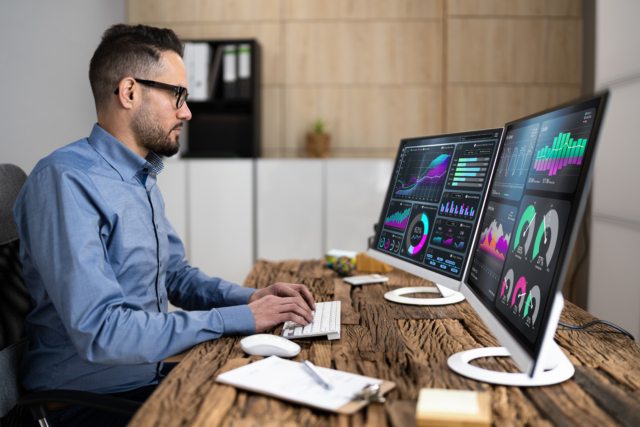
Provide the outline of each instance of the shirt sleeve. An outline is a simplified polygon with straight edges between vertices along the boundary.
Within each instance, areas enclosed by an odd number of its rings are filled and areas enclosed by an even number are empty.
[[[25,280],[29,286],[44,286],[44,291],[29,289],[33,293],[45,295],[42,301],[37,301],[34,310],[54,309],[82,361],[93,364],[124,365],[155,363],[186,350],[201,342],[234,333],[253,333],[254,326],[242,322],[251,312],[248,306],[233,307],[200,311],[163,313],[131,308],[126,303],[123,291],[110,264],[107,247],[113,214],[89,176],[82,171],[63,165],[49,165],[29,178],[14,208],[14,217],[21,239],[21,258],[25,266]]]
[[[165,223],[169,241],[170,251],[170,257],[167,272],[166,286],[169,299],[173,304],[187,310],[208,310],[214,308],[235,306],[248,304],[249,298],[258,289],[246,288],[217,277],[210,277],[197,268],[191,267],[185,257],[184,245],[165,215]],[[250,321],[254,329],[253,314]]]

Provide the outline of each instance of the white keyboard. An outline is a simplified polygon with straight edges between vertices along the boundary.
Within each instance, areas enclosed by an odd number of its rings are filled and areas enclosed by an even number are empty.
[[[306,326],[290,321],[284,323],[281,336],[288,339],[295,339],[313,337],[326,335],[328,340],[340,339],[341,319],[341,301],[332,301],[330,302],[315,302],[316,310],[312,311],[314,318],[313,322]]]

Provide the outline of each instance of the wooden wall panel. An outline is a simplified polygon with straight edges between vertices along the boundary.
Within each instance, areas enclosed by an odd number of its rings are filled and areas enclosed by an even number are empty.
[[[264,86],[262,90],[262,157],[281,157],[282,116],[281,112],[282,98],[282,88],[279,86]]]
[[[581,0],[448,0],[447,7],[449,16],[458,15],[481,15],[504,16],[564,16],[581,17]]]
[[[435,85],[398,86],[394,85],[374,86],[300,86],[286,89],[285,100],[285,131],[284,150],[287,155],[302,155],[305,135],[309,131],[311,123],[318,118],[322,118],[328,123],[328,130],[332,136],[332,156],[341,157],[353,156],[368,157],[395,156],[400,138],[418,136],[441,132],[441,91],[439,86]]]
[[[582,25],[580,20],[514,19],[450,19],[448,26],[448,82],[523,83],[568,83],[579,84],[581,80]]]
[[[524,85],[495,86],[481,85],[450,85],[447,90],[447,121],[446,132],[454,132],[504,126],[505,123],[528,115],[544,109],[580,97],[580,86],[546,86]]]
[[[291,20],[308,20],[353,19],[441,19],[443,0],[313,0],[284,0],[284,19]]]
[[[318,118],[324,119],[333,138],[332,157],[394,157],[399,138],[502,125],[508,121],[578,96],[580,92],[582,37],[581,0],[185,0],[128,0],[128,21],[173,28],[184,39],[257,38],[263,49],[263,154],[269,157],[305,156],[304,139],[311,122]]]
[[[441,23],[432,21],[418,22],[353,22],[340,21],[336,22],[293,22],[285,24],[286,83],[424,83],[441,81],[442,31]]]
[[[152,0],[131,0],[127,2],[128,23],[135,23],[153,22],[158,23],[189,23],[250,21],[263,20],[279,20],[281,0],[188,0],[176,1],[168,0],[164,1]]]

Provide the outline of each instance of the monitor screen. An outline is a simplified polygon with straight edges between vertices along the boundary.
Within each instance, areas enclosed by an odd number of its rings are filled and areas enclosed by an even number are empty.
[[[432,272],[431,281],[443,276],[459,284],[462,278],[483,202],[487,192],[487,186],[494,164],[495,154],[502,135],[503,128],[407,139],[401,141],[387,193],[378,224],[376,239],[371,249]]]
[[[498,161],[479,228],[478,237],[473,244],[471,265],[464,282],[487,308],[531,355],[536,355],[546,326],[545,319],[549,311],[552,299],[559,290],[558,284],[567,253],[571,234],[580,216],[579,209],[586,196],[584,189],[591,164],[599,120],[599,111],[604,103],[601,96],[571,106],[529,117],[507,124],[503,144],[497,154]]]

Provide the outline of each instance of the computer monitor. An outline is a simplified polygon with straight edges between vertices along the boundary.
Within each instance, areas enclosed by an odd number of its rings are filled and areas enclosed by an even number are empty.
[[[588,195],[592,174],[597,138],[607,99],[607,93],[543,112],[506,124],[504,142],[497,154],[499,159],[490,188],[485,208],[480,219],[479,237],[473,243],[470,259],[471,267],[465,274],[461,288],[462,293],[504,347],[459,353],[450,358],[449,365],[455,372],[479,380],[499,384],[525,386],[545,385],[564,381],[573,375],[575,369],[553,340],[564,302],[561,292]],[[514,374],[491,372],[468,364],[469,360],[479,357],[510,356],[523,373]]]
[[[462,301],[465,297],[449,290],[457,291],[467,269],[470,250],[487,193],[492,171],[495,167],[496,153],[502,140],[503,128],[403,139],[400,143],[386,197],[380,216],[374,243],[367,253],[372,257],[436,283],[444,297],[440,299],[414,299],[415,303],[427,305],[440,305]],[[397,302],[407,302],[399,295],[384,296]],[[417,289],[413,288],[406,292],[415,293]]]

